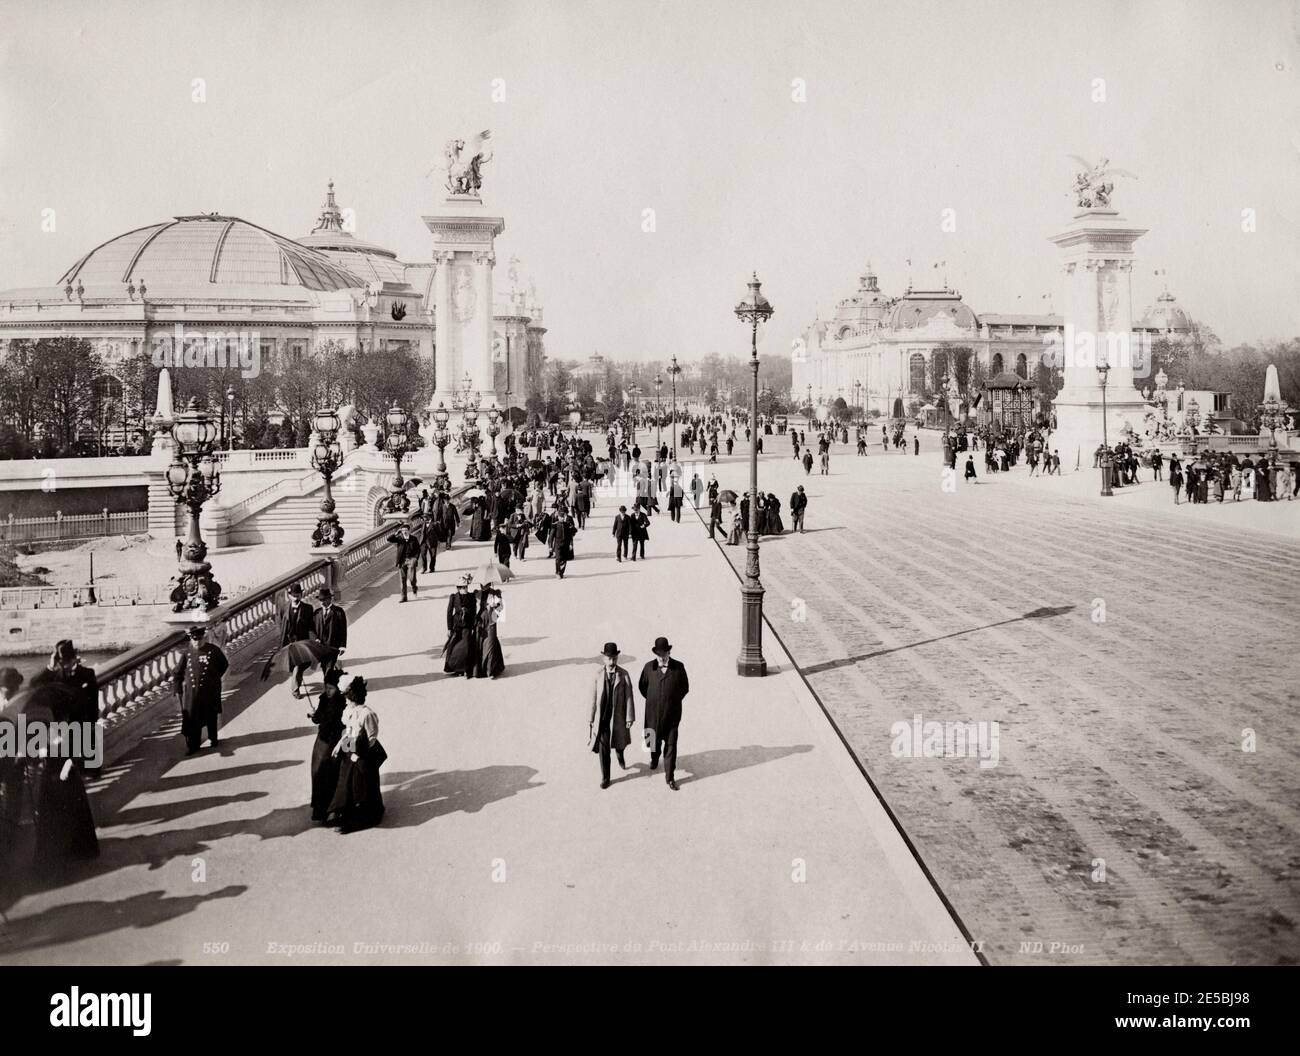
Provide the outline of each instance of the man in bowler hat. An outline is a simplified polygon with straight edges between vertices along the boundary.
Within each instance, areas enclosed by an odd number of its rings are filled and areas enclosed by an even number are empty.
[[[610,753],[612,748],[622,769],[626,769],[624,751],[630,742],[630,730],[635,720],[635,700],[629,673],[618,664],[619,649],[615,643],[605,643],[602,651],[603,663],[595,677],[589,720],[588,738],[593,752],[599,753],[601,770],[601,789],[607,788],[610,783]]]
[[[682,701],[689,691],[689,682],[686,670],[681,662],[670,657],[672,647],[666,638],[661,636],[656,639],[653,649],[656,659],[647,663],[642,670],[639,682],[639,690],[645,699],[644,714],[644,728],[651,754],[651,770],[657,769],[661,753],[664,759],[665,776],[668,787],[676,792],[675,771],[679,727],[682,715]]]

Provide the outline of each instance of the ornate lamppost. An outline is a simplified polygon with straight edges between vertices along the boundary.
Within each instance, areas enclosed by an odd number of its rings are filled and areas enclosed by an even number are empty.
[[[859,426],[861,423],[863,410],[861,402],[861,392],[862,384],[860,380],[854,380],[855,406],[858,406],[860,414],[859,417]]]
[[[479,474],[478,453],[478,446],[480,442],[480,432],[477,424],[478,416],[478,396],[472,392],[467,392],[464,403],[462,427],[462,437],[465,444],[469,449],[469,457],[466,468],[466,481],[477,480]]]
[[[1286,427],[1289,420],[1290,408],[1276,396],[1271,395],[1259,405],[1261,425],[1269,429],[1270,433],[1270,439],[1269,458],[1270,466],[1276,467],[1278,458],[1278,447],[1276,439],[1276,433],[1277,429]]]
[[[385,444],[389,452],[395,457],[396,469],[389,495],[385,501],[385,512],[392,514],[403,514],[409,509],[409,499],[406,494],[401,469],[402,459],[411,446],[408,430],[408,416],[400,406],[395,405],[388,411],[385,419],[388,427]]]
[[[750,494],[747,551],[744,583],[741,588],[742,602],[742,646],[737,662],[737,672],[744,677],[760,677],[766,675],[766,662],[762,653],[762,606],[764,591],[760,579],[758,530],[757,436],[751,433],[750,454]],[[775,310],[761,292],[761,284],[755,273],[748,285],[749,295],[733,309],[738,319],[751,326],[751,424],[757,427],[758,383],[757,330],[760,323],[767,323]]]
[[[812,386],[810,382],[807,386],[807,390],[806,405],[808,408],[807,416],[809,420],[809,424],[811,425],[812,411]]]
[[[678,365],[675,353],[671,358],[668,372],[671,376],[672,388],[672,407],[671,405],[673,438],[672,455],[674,460],[677,456],[677,429],[676,406],[675,402],[677,378],[682,372],[682,368]]]
[[[1101,458],[1102,480],[1101,496],[1112,496],[1111,471],[1112,464],[1108,442],[1106,392],[1109,364],[1104,360],[1098,363],[1097,368],[1102,397],[1103,417],[1103,446]]]
[[[450,481],[445,460],[445,449],[451,438],[448,426],[450,414],[441,400],[432,415],[435,429],[432,440],[439,450],[439,463],[434,483],[436,490],[450,490]]]
[[[318,412],[313,421],[314,428],[319,437],[319,441],[312,450],[310,458],[312,467],[322,474],[324,493],[320,505],[320,515],[312,538],[313,548],[341,546],[344,536],[344,530],[335,511],[336,505],[332,497],[331,483],[333,474],[342,463],[343,453],[337,438],[341,423],[337,412],[332,409],[325,409]]]
[[[495,402],[487,409],[488,425],[487,431],[490,439],[490,457],[494,462],[497,458],[496,437],[500,431],[499,421],[500,411]]]
[[[661,450],[661,416],[660,399],[663,382],[662,375],[657,373],[655,377],[656,397],[656,451]]]
[[[219,493],[221,487],[220,472],[213,457],[214,444],[219,441],[219,431],[194,396],[185,411],[178,416],[172,429],[174,461],[165,472],[168,488],[175,501],[188,509],[188,534],[182,550],[175,587],[170,596],[173,612],[189,610],[210,611],[219,603],[221,587],[212,577],[211,565],[206,559],[207,548],[201,537],[199,523],[202,507],[207,500]]]
[[[228,427],[228,450],[233,452],[234,448],[234,426],[235,422],[233,414],[233,405],[235,397],[235,391],[233,385],[228,385],[225,394],[228,410],[227,416],[229,424]]]
[[[627,390],[633,399],[633,410],[631,422],[631,435],[630,439],[632,444],[636,445],[636,423],[638,412],[638,400],[641,390],[639,385],[635,383]]]

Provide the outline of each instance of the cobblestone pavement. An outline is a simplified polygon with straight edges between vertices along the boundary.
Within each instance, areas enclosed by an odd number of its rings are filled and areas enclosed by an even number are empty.
[[[1206,519],[1073,494],[1059,479],[1025,480],[1026,468],[985,479],[945,492],[933,434],[916,457],[907,455],[835,445],[829,476],[807,475],[789,455],[763,457],[759,485],[779,496],[787,529],[789,494],[801,482],[810,497],[806,534],[762,541],[765,610],[791,654],[890,805],[936,880],[992,963],[1294,963],[1300,959],[1300,718],[1296,685],[1300,503],[1283,534],[1253,527],[1286,523],[1241,509],[1239,522]],[[895,752],[914,743],[892,725],[910,726],[925,722],[997,723],[996,766],[981,766],[979,757],[906,757]],[[716,468],[721,486],[746,490],[748,465],[739,459]],[[744,547],[721,548],[743,569]]]

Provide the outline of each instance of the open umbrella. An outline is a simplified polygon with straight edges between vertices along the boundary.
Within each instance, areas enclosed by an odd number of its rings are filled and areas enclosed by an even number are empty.
[[[404,481],[402,491],[409,491],[424,484],[423,478],[417,477],[413,477],[411,478],[406,478]]]
[[[335,655],[336,651],[315,638],[291,642],[279,648],[269,656],[260,674],[262,682],[268,679],[271,668],[277,656],[285,654],[290,669],[302,665],[312,666],[319,663],[323,657]]]
[[[727,489],[719,492],[719,500],[723,503],[729,504],[736,501],[738,497],[737,493],[733,490]]]
[[[499,499],[507,502],[514,503],[521,502],[524,497],[520,491],[512,487],[502,488],[499,494]]]
[[[515,573],[508,567],[494,560],[489,560],[475,569],[474,574],[474,581],[480,584],[502,584],[508,582],[515,577]]]

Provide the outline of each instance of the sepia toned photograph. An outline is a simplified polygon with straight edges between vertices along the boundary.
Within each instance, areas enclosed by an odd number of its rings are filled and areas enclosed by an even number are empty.
[[[0,966],[59,968],[162,966],[846,966],[1103,969],[1262,968],[1300,963],[1300,84],[1300,6],[1290,0],[677,2],[5,2],[0,52]],[[49,978],[51,1026],[150,1028],[64,970]],[[1249,1029],[1249,986],[1210,1003],[1128,994],[1129,1014]]]

